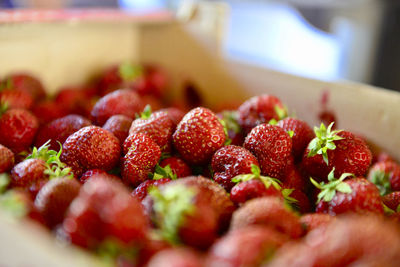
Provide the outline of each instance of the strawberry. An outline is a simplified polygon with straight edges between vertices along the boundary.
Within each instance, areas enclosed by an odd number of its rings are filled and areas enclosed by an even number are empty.
[[[153,256],[150,260],[146,266],[151,267],[203,267],[203,261],[200,255],[195,251],[191,249],[183,247],[178,247],[176,248],[164,249]]]
[[[86,109],[88,101],[88,99],[92,99],[94,96],[93,92],[93,88],[85,86],[71,86],[65,87],[60,89],[54,99],[57,104],[62,106],[70,114],[78,114],[84,116],[90,115],[90,111],[89,114]]]
[[[285,266],[393,266],[397,266],[400,261],[400,241],[398,228],[393,224],[382,220],[374,216],[347,216],[349,217],[339,218],[325,227],[319,227],[309,233],[306,237],[304,242],[284,245],[276,254],[274,258],[266,265],[272,267]]]
[[[307,123],[301,120],[288,117],[284,119],[279,121],[276,125],[280,127],[287,132],[293,133],[291,137],[292,139],[292,153],[295,159],[301,159],[304,151],[309,143],[314,137],[314,133],[310,127]]]
[[[124,115],[112,115],[106,122],[102,127],[102,128],[107,130],[109,131],[117,137],[120,142],[120,144],[123,144],[129,133],[129,130],[131,126],[133,120],[131,118]]]
[[[328,183],[322,182],[319,184],[311,178],[311,182],[321,191],[318,195],[316,212],[329,213],[327,214],[335,215],[347,212],[364,213],[370,213],[383,214],[383,207],[378,188],[372,183],[363,177],[347,179],[352,174],[346,173],[342,174],[340,178],[336,179],[334,176],[334,168],[328,176]]]
[[[330,223],[336,220],[336,217],[332,216],[328,214],[320,213],[312,213],[308,214],[305,214],[301,216],[300,221],[303,226],[306,230],[308,232],[309,232],[319,227],[328,225]]]
[[[223,147],[216,151],[212,158],[211,164],[213,173],[214,173],[213,179],[222,186],[229,192],[235,184],[232,180],[236,175],[251,173],[252,165],[258,166],[258,162],[256,158],[245,148],[233,145],[229,145]]]
[[[91,113],[93,123],[99,125],[103,125],[111,116],[121,114],[131,118],[135,118],[135,115],[140,113],[143,109],[143,105],[140,98],[137,93],[132,90],[126,89],[121,89],[108,94],[102,97],[94,106]]]
[[[242,128],[245,134],[247,134],[255,127],[264,123],[268,123],[272,119],[278,120],[286,117],[287,113],[286,109],[279,99],[275,96],[264,94],[265,95],[256,96],[249,99],[242,104],[238,109],[238,123]]]
[[[398,213],[400,212],[400,191],[397,191],[390,193],[382,197],[382,200],[384,204],[385,205],[390,209]]]
[[[163,102],[158,98],[151,95],[141,95],[141,99],[142,101],[144,106],[150,105],[152,111],[157,111],[161,110],[164,106]]]
[[[282,177],[281,180],[283,189],[284,188],[290,188],[298,190],[305,191],[307,188],[308,183],[309,184],[308,179],[307,177],[307,181],[296,165],[292,164],[289,163],[286,168],[285,173]]]
[[[165,94],[166,88],[168,84],[168,78],[166,72],[162,69],[157,66],[148,65],[150,66],[145,66],[144,73],[144,77],[139,79],[135,87],[140,95],[150,95],[154,96],[158,98]]]
[[[20,152],[29,148],[30,145],[32,144],[38,128],[38,121],[36,117],[30,112],[24,109],[11,109],[4,112],[0,112],[0,144],[4,145],[10,149],[14,152]]]
[[[357,176],[364,176],[371,164],[372,156],[371,152],[365,142],[351,133],[346,131],[338,130],[332,131],[332,124],[326,129],[323,123],[319,128],[315,127],[314,129],[316,137],[310,142],[303,156],[302,165],[307,172],[313,177],[324,180],[332,168],[335,167],[335,175],[339,176],[344,173],[351,173]]]
[[[292,141],[289,135],[281,128],[277,126],[268,124],[262,124],[250,130],[252,131],[247,136],[244,143],[244,147],[254,154],[259,162],[262,173],[264,175],[280,179],[284,172],[287,165],[288,165],[288,161],[291,156],[292,146]]]
[[[120,177],[110,174],[105,171],[101,169],[90,169],[83,173],[79,179],[79,180],[81,183],[85,183],[90,179],[93,177],[102,177],[106,176],[111,179],[118,180],[116,181],[121,181]]]
[[[146,107],[140,118],[138,118],[132,122],[129,132],[130,136],[132,134],[142,133],[145,134],[154,140],[159,147],[160,147],[162,152],[170,152],[172,147],[172,136],[174,129],[174,125],[172,121],[169,117],[167,113],[162,111],[151,113],[150,105]]]
[[[41,125],[43,125],[49,123],[54,120],[68,115],[68,111],[62,106],[52,100],[44,100],[34,105],[32,109],[33,114],[37,117]]]
[[[152,186],[157,187],[163,184],[165,184],[171,181],[171,179],[169,178],[159,178],[161,179],[151,180],[147,180],[141,183],[136,187],[132,193],[133,197],[134,196],[141,201],[147,196],[148,192],[148,191]]]
[[[122,177],[126,184],[130,184],[136,186],[148,179],[148,175],[153,172],[155,167],[159,160],[161,155],[161,151],[159,146],[148,136],[142,133],[130,135],[126,140],[124,144],[124,151],[125,155],[123,159],[122,170]]]
[[[244,136],[241,128],[239,124],[238,123],[238,113],[235,111],[230,111],[226,110],[217,114],[218,117],[223,121],[228,133],[229,141],[231,139],[230,144],[239,146],[243,146],[242,145],[244,141]]]
[[[381,195],[385,195],[393,191],[400,191],[400,165],[393,161],[382,161],[376,163],[372,165],[368,173],[368,179],[378,187],[380,191]]]
[[[276,230],[287,235],[289,238],[299,238],[303,232],[298,216],[292,211],[286,207],[282,199],[278,197],[263,197],[250,200],[233,213],[230,229],[234,230],[253,225],[264,225]]]
[[[14,165],[15,160],[14,158],[14,154],[11,150],[4,146],[0,144],[0,173],[9,172]]]
[[[139,252],[137,260],[135,265],[133,266],[149,266],[147,265],[150,259],[159,252],[163,250],[165,250],[171,248],[171,245],[163,240],[151,239],[147,239],[149,240],[145,240],[145,241]]]
[[[172,121],[175,127],[177,126],[184,116],[186,114],[180,109],[173,107],[170,107],[159,110],[167,113],[169,117]]]
[[[290,197],[289,202],[294,210],[296,210],[301,213],[303,214],[309,212],[311,212],[311,204],[309,199],[305,193],[299,190],[290,188],[286,188],[286,189],[281,190]]]
[[[66,211],[73,200],[78,194],[80,189],[80,183],[76,179],[63,177],[57,179],[53,179],[46,183],[40,190],[36,196],[34,205],[37,209],[42,215],[47,225],[52,228],[59,224],[63,221]]]
[[[127,245],[138,245],[143,242],[147,228],[147,218],[144,216],[142,207],[138,201],[130,195],[127,189],[121,183],[105,177],[97,177],[86,182],[81,188],[78,195],[70,205],[63,223],[61,233],[74,244],[84,247],[93,248],[98,248],[102,242],[109,238],[113,238]]]
[[[172,173],[176,175],[176,178],[186,177],[192,175],[192,172],[189,166],[181,158],[174,156],[160,160],[159,167],[166,168],[168,165],[172,172]]]
[[[71,135],[67,138],[63,145],[63,150],[60,159],[70,167],[71,167],[75,177],[80,177],[86,170],[98,168],[107,171],[115,167],[119,161],[120,151],[121,150],[118,139],[108,131],[96,126],[89,126],[82,128]]]
[[[286,241],[287,237],[268,227],[258,226],[249,226],[231,231],[223,237],[213,244],[206,259],[206,266],[212,267],[225,266],[258,266],[265,261],[267,257],[271,257],[276,249],[283,245]]]
[[[185,161],[189,163],[198,164],[205,163],[209,161],[214,153],[216,151],[224,145],[225,139],[225,135],[224,128],[214,113],[208,109],[202,107],[198,107],[187,113],[178,125],[173,136],[174,147],[175,147]]]
[[[33,100],[37,101],[44,98],[46,95],[46,93],[40,81],[31,75],[22,73],[14,73],[5,78],[2,84],[0,84],[0,87],[5,87],[5,88],[26,93],[28,93],[33,99]]]
[[[33,100],[30,94],[27,93],[23,91],[9,90],[2,90],[0,86],[0,103],[5,104],[10,108],[30,109],[31,108],[33,104]]]
[[[63,144],[66,139],[72,134],[82,128],[91,125],[90,121],[83,117],[79,115],[67,115],[67,116],[54,120],[39,129],[35,142],[35,146],[40,147],[49,140],[51,140],[49,144],[50,144],[50,149],[54,150],[58,150],[60,146],[59,143]]]
[[[388,154],[388,153],[381,151],[373,155],[373,163],[375,163],[385,161],[391,161],[396,162],[393,157]]]

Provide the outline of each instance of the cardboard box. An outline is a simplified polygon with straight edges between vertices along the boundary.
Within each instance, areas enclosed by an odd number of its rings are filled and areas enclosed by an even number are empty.
[[[297,116],[313,125],[318,124],[318,114],[321,110],[321,97],[328,96],[327,107],[337,115],[339,127],[361,134],[400,160],[400,94],[395,92],[356,83],[332,83],[302,78],[231,60],[223,56],[217,48],[222,40],[220,27],[203,27],[200,19],[183,24],[173,19],[169,13],[161,12],[146,16],[99,11],[102,16],[93,11],[88,13],[75,11],[68,14],[47,11],[47,16],[42,13],[0,13],[0,77],[15,71],[26,70],[38,76],[44,83],[50,92],[54,92],[62,85],[83,83],[88,76],[114,63],[129,61],[160,64],[168,70],[172,80],[173,94],[179,94],[180,89],[187,80],[193,81],[199,88],[208,105],[237,99],[244,100],[250,96],[266,93],[278,96],[291,110],[295,110]],[[49,235],[44,234],[29,222],[11,222],[0,215],[0,266],[101,266],[97,260],[75,248],[63,247]],[[200,17],[205,14],[200,12],[196,15]]]

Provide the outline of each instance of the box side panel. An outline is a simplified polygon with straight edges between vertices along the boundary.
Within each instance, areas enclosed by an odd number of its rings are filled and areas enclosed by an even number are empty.
[[[0,26],[0,56],[1,60],[0,69],[0,77],[15,71],[25,71],[35,74],[42,80],[49,91],[53,92],[62,86],[82,83],[87,80],[88,76],[112,64],[127,60],[138,60],[138,33],[136,24],[128,23],[96,23],[84,22],[78,23],[70,22],[50,23],[23,24],[4,24]]]

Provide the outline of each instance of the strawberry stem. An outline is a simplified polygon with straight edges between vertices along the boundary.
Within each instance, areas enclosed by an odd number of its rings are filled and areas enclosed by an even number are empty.
[[[176,174],[173,172],[169,164],[164,167],[161,167],[158,163],[155,168],[155,171],[152,177],[153,180],[158,180],[164,178],[169,178],[173,180],[176,180],[177,178]]]
[[[231,180],[236,183],[243,182],[245,182],[253,179],[257,179],[261,180],[265,187],[268,188],[272,185],[274,188],[280,191],[281,189],[281,185],[280,187],[281,182],[278,179],[266,176],[262,176],[260,168],[256,165],[252,163],[251,170],[252,174],[243,174],[236,176]]]

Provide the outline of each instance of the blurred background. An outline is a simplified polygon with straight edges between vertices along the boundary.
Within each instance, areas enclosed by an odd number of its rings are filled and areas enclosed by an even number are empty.
[[[347,80],[361,82],[392,89],[400,91],[400,1],[392,0],[269,0],[260,1],[227,0],[230,10],[226,39],[224,43],[224,52],[227,56],[261,65],[277,70],[307,77],[325,80]],[[92,8],[96,7],[119,8],[127,10],[139,10],[148,11],[167,8],[175,11],[186,1],[172,0],[19,0],[0,0],[0,7],[5,8]]]

